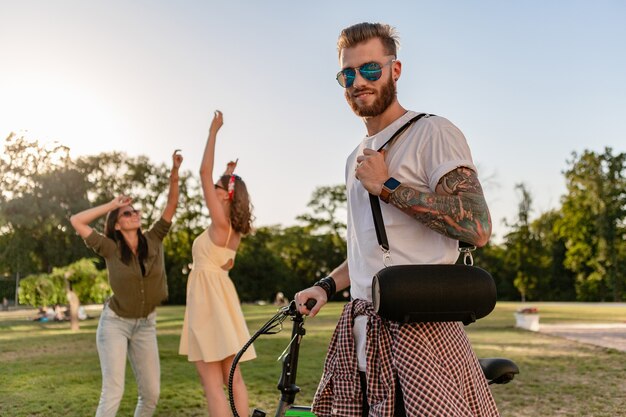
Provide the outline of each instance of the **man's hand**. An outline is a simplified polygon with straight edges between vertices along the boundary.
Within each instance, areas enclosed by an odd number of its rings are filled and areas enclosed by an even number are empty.
[[[385,151],[383,150],[379,152],[373,149],[365,148],[362,155],[357,156],[357,165],[355,171],[355,176],[362,184],[367,191],[372,194],[378,196],[381,192],[383,184],[389,177],[387,166],[385,162]]]
[[[314,317],[319,311],[327,302],[327,298],[326,291],[322,287],[318,286],[313,286],[297,293],[294,297],[294,301],[296,302],[296,306],[298,310],[301,314],[311,316],[309,317]],[[309,299],[313,299],[317,302],[315,305],[310,311],[305,304]]]

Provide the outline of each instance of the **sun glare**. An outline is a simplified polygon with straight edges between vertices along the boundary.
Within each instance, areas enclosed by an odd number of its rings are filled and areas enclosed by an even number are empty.
[[[57,142],[68,147],[72,156],[97,153],[109,148],[110,138],[117,138],[112,134],[117,130],[114,121],[119,118],[106,100],[100,97],[96,89],[82,86],[72,80],[64,79],[51,79],[40,73],[25,73],[11,80],[11,84],[0,86],[3,98],[0,102],[0,133],[3,139],[11,132],[44,143]]]

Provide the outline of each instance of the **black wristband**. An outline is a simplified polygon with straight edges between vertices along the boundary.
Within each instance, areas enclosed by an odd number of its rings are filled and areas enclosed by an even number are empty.
[[[334,295],[336,292],[336,284],[334,280],[331,276],[326,276],[328,277],[323,278],[315,283],[314,286],[318,286],[325,290],[327,296],[327,300],[330,300]]]

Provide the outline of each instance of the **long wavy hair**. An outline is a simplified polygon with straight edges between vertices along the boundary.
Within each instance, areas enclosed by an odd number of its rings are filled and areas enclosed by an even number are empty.
[[[233,199],[231,201],[229,215],[232,227],[234,230],[242,235],[246,235],[250,233],[252,229],[252,223],[254,219],[252,214],[253,206],[251,203],[249,194],[245,183],[239,176],[235,175],[235,183]],[[222,175],[218,181],[221,186],[225,189],[228,189],[228,184],[231,177],[230,175]]]
[[[108,213],[105,220],[105,236],[115,241],[120,249],[121,255],[121,259],[124,264],[129,265],[133,257],[133,253],[126,241],[123,235],[120,231],[115,229],[119,214],[120,208],[116,208]],[[144,262],[148,254],[148,245],[147,240],[140,229],[137,230],[138,240],[137,256],[144,277],[146,272],[145,269]]]

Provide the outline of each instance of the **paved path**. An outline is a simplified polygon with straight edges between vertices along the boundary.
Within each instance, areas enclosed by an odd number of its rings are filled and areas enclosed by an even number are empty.
[[[579,324],[540,324],[539,328],[539,332],[580,342],[614,349],[626,352],[626,324],[618,323],[594,324],[577,323]]]

